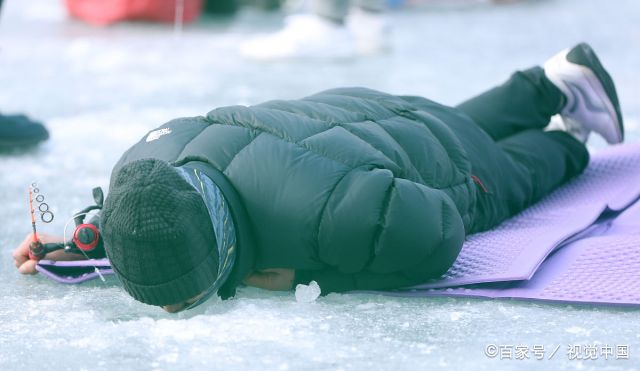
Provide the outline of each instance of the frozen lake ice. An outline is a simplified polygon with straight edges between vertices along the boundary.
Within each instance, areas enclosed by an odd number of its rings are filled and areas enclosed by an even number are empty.
[[[174,369],[332,369],[456,369],[483,370],[506,369],[588,369],[631,370],[640,368],[640,311],[627,309],[547,304],[517,301],[426,298],[394,298],[368,294],[330,295],[309,303],[296,301],[294,292],[276,293],[244,288],[233,301],[212,300],[192,313],[172,315],[134,301],[112,280],[67,287],[39,277],[20,276],[14,268],[10,253],[30,230],[26,200],[27,185],[36,180],[57,216],[53,223],[39,228],[43,232],[60,234],[67,217],[90,203],[92,186],[107,187],[110,170],[120,154],[149,130],[175,117],[203,114],[216,106],[255,103],[270,99],[297,98],[331,87],[360,85],[398,94],[418,94],[452,105],[503,80],[514,70],[540,63],[557,51],[583,40],[591,43],[617,82],[629,141],[640,141],[640,24],[639,1],[551,0],[498,5],[425,6],[391,12],[389,17],[394,29],[394,52],[385,55],[344,62],[306,62],[256,63],[241,59],[235,51],[239,42],[254,32],[276,30],[282,17],[248,10],[229,20],[209,19],[187,27],[178,38],[169,25],[124,24],[97,29],[68,19],[57,0],[6,1],[0,26],[0,112],[24,112],[47,123],[52,139],[35,150],[0,154],[0,202],[3,212],[0,225],[0,370],[45,369],[53,370]],[[629,345],[630,360],[569,360],[569,345],[607,345]],[[553,359],[502,360],[485,356],[485,348],[489,345],[544,346],[547,358],[559,346]],[[596,151],[604,142],[595,138],[589,143]]]

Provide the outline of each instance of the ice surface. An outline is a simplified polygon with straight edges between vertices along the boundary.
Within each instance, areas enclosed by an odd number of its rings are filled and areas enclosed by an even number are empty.
[[[313,302],[319,297],[321,293],[321,289],[316,281],[311,281],[308,285],[300,284],[296,285],[295,292],[295,297],[297,302],[302,303],[308,303]]]
[[[312,306],[297,303],[293,292],[279,293],[241,288],[236,299],[224,302],[213,300],[194,312],[174,316],[134,301],[111,279],[74,286],[56,284],[43,277],[18,276],[9,253],[30,230],[25,188],[33,181],[38,181],[57,216],[52,224],[41,227],[42,232],[60,234],[67,216],[91,203],[91,188],[100,185],[106,190],[110,169],[123,151],[151,129],[177,116],[200,115],[220,105],[257,103],[268,99],[295,98],[336,86],[361,85],[394,93],[423,95],[452,105],[501,81],[515,69],[530,66],[581,40],[590,41],[617,82],[630,141],[640,141],[640,29],[637,23],[640,5],[639,1],[553,0],[496,6],[487,3],[479,6],[396,11],[390,15],[395,48],[392,54],[342,63],[312,63],[290,62],[258,64],[240,59],[235,52],[236,45],[251,32],[277,29],[280,17],[245,11],[232,21],[214,20],[187,27],[179,39],[174,38],[172,28],[159,25],[125,24],[96,29],[66,20],[57,0],[9,1],[3,3],[0,25],[0,112],[25,112],[46,122],[52,134],[50,141],[34,151],[0,154],[0,206],[0,370],[46,369],[51,370],[177,370],[200,369],[382,370],[449,369],[461,370],[536,369],[639,369],[640,359],[640,312],[630,310],[469,299],[409,299],[360,294],[319,297]],[[483,354],[487,344],[563,346],[555,358],[547,361],[489,359]],[[571,344],[630,345],[630,360],[568,361],[567,346]],[[593,139],[590,144],[600,148],[604,141]]]

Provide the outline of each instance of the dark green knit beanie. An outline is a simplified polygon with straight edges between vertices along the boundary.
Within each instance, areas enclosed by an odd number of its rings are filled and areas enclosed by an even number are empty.
[[[137,300],[152,305],[165,305],[182,303],[208,289],[216,279],[219,261],[216,239],[207,209],[200,194],[166,162],[154,159],[145,159],[132,162],[122,167],[114,176],[101,216],[101,228],[107,254],[113,268],[127,292]]]

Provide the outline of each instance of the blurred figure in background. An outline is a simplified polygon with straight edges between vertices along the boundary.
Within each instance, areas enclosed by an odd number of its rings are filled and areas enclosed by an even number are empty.
[[[382,0],[311,0],[311,12],[289,16],[285,21],[285,27],[281,30],[272,34],[261,35],[243,44],[240,51],[243,56],[253,59],[262,60],[272,60],[292,58],[348,58],[360,55],[368,55],[378,53],[389,48],[389,29],[383,14],[386,2]]]
[[[40,122],[34,121],[26,116],[20,114],[16,115],[6,115],[0,114],[0,151],[26,147],[34,145],[48,139],[49,135],[45,127]]]
[[[34,121],[23,115],[6,115],[0,114],[0,151],[10,149],[25,147],[33,145],[48,139],[49,135],[46,129],[41,123]],[[1,14],[3,0],[0,0],[0,18]]]

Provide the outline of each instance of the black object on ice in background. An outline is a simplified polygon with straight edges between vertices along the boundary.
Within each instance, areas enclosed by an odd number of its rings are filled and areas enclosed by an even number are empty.
[[[42,123],[32,120],[24,115],[4,115],[0,114],[0,150],[17,148],[31,146],[50,138],[48,132]]]

